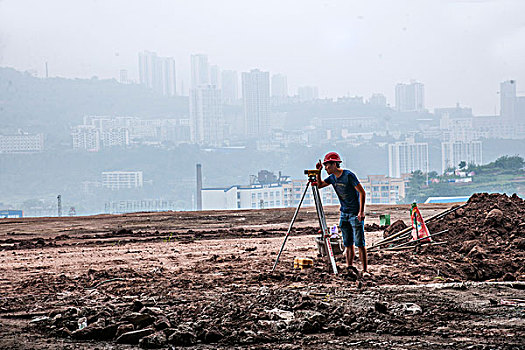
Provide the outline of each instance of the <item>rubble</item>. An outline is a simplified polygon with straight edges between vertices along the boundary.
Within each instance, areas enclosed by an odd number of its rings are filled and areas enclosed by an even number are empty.
[[[322,348],[335,339],[348,346],[383,349],[412,347],[416,334],[419,346],[430,349],[459,348],[475,345],[497,348],[519,348],[525,333],[525,321],[522,310],[524,279],[523,255],[525,204],[520,198],[501,195],[478,194],[471,197],[466,206],[428,225],[430,233],[449,230],[434,240],[447,241],[447,245],[423,246],[404,252],[377,251],[370,254],[371,277],[363,279],[359,270],[341,268],[340,274],[334,276],[326,268],[326,261],[318,256],[313,238],[304,234],[317,234],[312,224],[297,229],[288,254],[275,273],[269,273],[279,245],[283,229],[271,226],[241,228],[245,239],[238,239],[239,229],[233,226],[230,239],[219,239],[215,230],[211,234],[213,241],[182,240],[188,229],[176,241],[128,242],[123,246],[113,243],[91,247],[92,243],[73,245],[72,239],[61,241],[61,246],[4,250],[0,256],[3,262],[14,261],[19,276],[6,275],[8,294],[0,294],[0,316],[3,327],[0,331],[0,348],[10,348],[9,327],[22,326],[24,333],[49,339],[54,343],[93,344],[92,348],[129,344],[147,349],[185,347],[191,349],[214,348]],[[60,257],[76,252],[85,259],[85,265],[68,260],[60,274],[49,271]],[[312,268],[303,270],[292,270],[290,262],[298,252],[315,260]],[[455,281],[442,288],[430,287],[426,289],[409,288],[427,283]],[[37,261],[36,254],[42,254],[45,268],[30,267],[25,261]],[[280,212],[265,211],[261,215],[270,215],[268,222],[280,218]],[[344,267],[344,256],[338,255],[338,267]],[[219,222],[235,225],[226,216]],[[201,222],[200,233],[209,229]],[[484,281],[479,286],[465,281]],[[24,254],[24,260],[17,260],[18,254]],[[191,238],[198,231],[192,226]],[[135,235],[141,230],[129,228]]]

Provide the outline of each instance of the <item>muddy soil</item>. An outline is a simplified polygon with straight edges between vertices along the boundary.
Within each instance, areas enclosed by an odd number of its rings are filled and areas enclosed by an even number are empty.
[[[14,219],[0,221],[0,349],[34,349],[57,348],[82,349],[174,348],[203,349],[283,349],[346,348],[381,349],[404,348],[451,349],[524,349],[525,325],[525,285],[522,273],[523,255],[510,253],[516,264],[511,278],[503,273],[468,274],[462,261],[451,260],[444,248],[456,248],[455,244],[427,247],[424,251],[380,252],[370,253],[370,277],[365,278],[357,271],[344,269],[343,256],[337,256],[339,275],[330,273],[314,242],[317,231],[315,211],[310,208],[300,211],[297,227],[288,241],[276,271],[270,272],[294,209],[226,212],[148,213],[93,217]],[[485,244],[481,233],[477,236],[479,250],[483,249],[488,260],[498,260],[512,249],[524,254],[517,238],[523,238],[523,215],[510,222],[519,229],[500,231],[507,219],[494,226],[491,221],[472,223],[480,233],[483,227],[495,230],[510,243],[504,255],[486,248],[495,238],[491,235]],[[408,206],[367,206],[367,223],[378,223],[379,214],[391,214],[392,220],[402,219],[409,223]],[[299,270],[292,269],[294,257],[308,257],[314,260],[314,268]],[[448,209],[446,205],[421,205],[423,217]],[[482,205],[492,197],[481,196],[468,205],[480,205],[478,210],[491,211],[490,205]],[[326,210],[329,225],[337,223],[338,209],[330,206]],[[382,238],[382,231],[367,232],[368,245]],[[458,220],[476,221],[466,210]],[[498,206],[505,213],[509,202],[501,199]],[[496,262],[494,268],[515,265]]]
[[[404,271],[385,272],[380,276],[390,278],[390,282],[398,284],[416,283],[420,281],[514,281],[518,280],[525,281],[525,201],[517,196],[509,197],[505,195],[481,193],[472,195],[466,205],[440,219],[427,224],[430,234],[447,231],[432,239],[436,245],[410,248],[403,252],[390,252],[383,250],[378,253],[371,253],[371,260],[385,268],[392,265],[405,266]]]

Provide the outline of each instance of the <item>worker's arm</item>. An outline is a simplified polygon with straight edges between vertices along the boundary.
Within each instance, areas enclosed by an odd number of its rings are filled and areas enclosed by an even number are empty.
[[[328,183],[322,180],[321,176],[322,166],[321,161],[319,161],[316,165],[316,167],[319,171],[316,176],[317,177],[316,181],[317,179],[318,188],[323,188],[330,185]]]
[[[355,187],[355,188],[359,193],[359,202],[360,206],[358,215],[358,219],[359,221],[363,221],[365,217],[365,206],[366,194],[364,189],[360,183],[358,183]]]

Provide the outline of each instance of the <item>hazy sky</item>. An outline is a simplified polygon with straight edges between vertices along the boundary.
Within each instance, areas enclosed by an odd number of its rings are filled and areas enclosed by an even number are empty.
[[[48,61],[51,76],[118,78],[120,69],[128,69],[130,78],[137,79],[138,51],[148,50],[176,58],[178,78],[188,83],[189,56],[193,53],[208,53],[210,62],[219,65],[221,69],[244,71],[254,68],[287,75],[290,92],[295,92],[298,86],[317,85],[321,96],[334,97],[348,95],[370,96],[374,92],[385,93],[390,104],[394,105],[394,85],[414,79],[425,83],[426,108],[453,106],[457,102],[472,107],[477,114],[492,114],[499,105],[499,82],[510,79],[517,80],[518,91],[525,95],[525,0],[299,0],[260,1],[240,0],[143,0],[0,0],[0,66],[7,66],[22,70],[35,70],[41,77]]]

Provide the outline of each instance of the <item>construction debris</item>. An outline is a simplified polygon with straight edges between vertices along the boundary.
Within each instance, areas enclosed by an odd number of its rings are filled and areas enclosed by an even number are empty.
[[[365,278],[357,271],[342,268],[337,276],[326,271],[325,257],[318,257],[315,241],[318,223],[315,211],[306,212],[287,251],[282,254],[288,263],[272,274],[268,268],[274,261],[292,211],[265,211],[202,214],[198,218],[195,213],[141,214],[143,222],[140,227],[137,215],[94,218],[60,218],[81,224],[78,232],[66,231],[70,225],[59,221],[53,234],[43,218],[14,227],[4,223],[0,229],[4,245],[0,253],[3,280],[0,295],[0,348],[81,348],[110,348],[134,346],[145,348],[271,348],[278,349],[327,348],[326,344],[374,349],[411,348],[439,349],[472,347],[502,349],[521,348],[525,333],[523,309],[525,228],[525,206],[523,200],[515,196],[477,194],[465,206],[431,216],[447,207],[435,206],[432,212],[421,210],[433,239],[432,245],[415,242],[402,246],[409,238],[394,242],[400,235],[372,250],[369,256],[371,276]],[[133,235],[111,236],[118,220],[127,220]],[[291,262],[295,256],[312,259],[313,267],[293,270]],[[336,222],[339,212],[330,208],[327,212],[330,222]],[[39,237],[45,244],[19,244]],[[344,256],[337,255],[337,266],[344,267]],[[114,220],[113,225],[99,224],[101,220]],[[170,215],[176,219],[163,227]],[[397,246],[400,251],[382,249]],[[171,229],[173,239],[166,239]],[[36,229],[31,222],[43,225]]]
[[[525,279],[525,252],[522,247],[525,236],[525,226],[522,221],[525,216],[525,201],[514,195],[510,197],[500,194],[474,194],[466,204],[448,210],[426,220],[428,228],[432,237],[437,236],[435,240],[438,244],[420,246],[413,249],[398,249],[402,253],[395,257],[396,263],[408,265],[407,271],[424,280],[432,275],[447,280],[471,280],[476,281]],[[405,246],[421,244],[411,240],[409,227],[382,240],[368,250],[373,251],[388,251]],[[377,263],[386,263],[391,257],[380,252],[372,257]],[[406,283],[408,279],[402,278],[396,283]],[[420,269],[416,266],[427,266]]]

